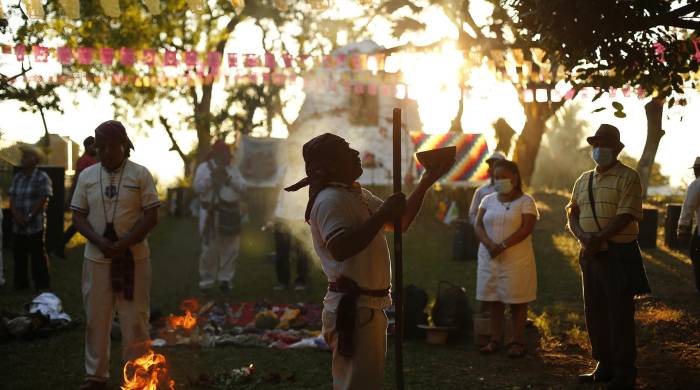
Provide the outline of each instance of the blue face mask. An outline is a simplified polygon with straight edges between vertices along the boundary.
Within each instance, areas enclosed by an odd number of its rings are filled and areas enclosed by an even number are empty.
[[[615,161],[615,157],[612,149],[608,148],[600,147],[594,147],[592,150],[592,158],[598,166],[605,167],[609,166]]]

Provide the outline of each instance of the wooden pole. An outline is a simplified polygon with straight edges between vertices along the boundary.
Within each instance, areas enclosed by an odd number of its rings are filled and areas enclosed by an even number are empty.
[[[401,218],[397,218],[394,222],[394,283],[393,287],[394,291],[395,323],[394,327],[395,339],[396,388],[400,390],[404,389],[403,376],[403,356],[402,352],[403,330],[404,319],[403,318],[403,280],[402,227]],[[401,149],[401,108],[393,108],[393,193],[399,193],[402,189],[402,169],[401,162],[402,158]]]

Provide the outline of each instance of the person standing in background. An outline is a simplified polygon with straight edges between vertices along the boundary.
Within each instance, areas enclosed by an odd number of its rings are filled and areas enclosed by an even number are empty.
[[[31,258],[31,271],[34,287],[38,290],[46,290],[50,289],[49,262],[45,246],[45,210],[48,199],[53,195],[52,188],[52,182],[47,174],[37,169],[37,166],[43,157],[43,153],[33,146],[22,146],[21,169],[13,178],[9,191],[10,207],[13,217],[14,249],[15,264],[14,277],[15,289],[24,289],[29,287],[28,273],[28,258]]]
[[[2,229],[3,217],[2,209],[0,206],[0,287],[4,286],[6,282],[4,278],[4,274],[3,251],[3,244],[2,246],[3,240],[3,233]],[[2,205],[2,197],[0,193],[0,205]]]
[[[682,208],[678,223],[677,235],[679,243],[684,244],[690,243],[690,257],[693,267],[696,290],[700,296],[700,232],[698,228],[700,225],[700,157],[697,157],[692,168],[696,178],[688,187],[687,193]],[[695,219],[696,226],[691,238],[693,218]]]
[[[226,292],[231,291],[235,270],[235,263],[239,254],[241,225],[242,221],[240,207],[240,202],[247,188],[246,182],[237,168],[232,163],[233,158],[230,147],[221,139],[213,143],[209,158],[198,166],[193,183],[193,187],[200,199],[199,228],[202,241],[202,251],[199,263],[200,289],[206,290],[212,288],[218,280],[221,291]]]
[[[71,190],[68,199],[69,203],[73,196],[78,180],[80,173],[88,167],[97,163],[97,154],[94,146],[95,144],[95,139],[92,135],[84,139],[83,143],[84,149],[84,153],[80,156],[76,162],[76,167]],[[65,247],[78,230],[72,223],[66,230],[64,234],[63,245],[60,249],[56,250],[55,254],[61,258],[65,258]]]
[[[475,225],[479,207],[483,198],[492,193],[496,192],[494,185],[494,166],[496,162],[506,160],[505,156],[502,152],[497,150],[485,161],[488,165],[489,182],[476,190],[473,196],[469,210],[469,222],[473,227]]]

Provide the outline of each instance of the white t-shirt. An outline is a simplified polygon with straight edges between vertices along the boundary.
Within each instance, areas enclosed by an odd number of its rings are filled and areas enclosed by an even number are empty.
[[[108,221],[113,221],[115,230],[118,237],[124,237],[142,217],[144,211],[160,205],[155,185],[151,174],[148,169],[127,159],[124,165],[115,172],[110,173],[99,163],[87,168],[79,175],[70,208],[75,212],[86,214],[88,221],[95,232],[100,235],[104,233]],[[85,248],[85,258],[93,261],[110,263],[110,259],[106,258],[95,244],[88,242]],[[130,247],[134,260],[141,260],[149,257],[150,254],[147,239]]]
[[[341,275],[353,280],[363,289],[377,290],[389,288],[391,284],[391,268],[389,248],[383,231],[379,231],[367,247],[354,256],[341,262],[334,260],[326,244],[345,231],[358,228],[375,212],[380,208],[383,202],[367,190],[356,191],[336,186],[325,188],[320,192],[315,200],[310,217],[310,223],[314,247],[321,261],[322,268],[329,282],[335,282]],[[362,295],[358,299],[358,306],[381,309],[391,305],[391,297],[371,297]],[[335,292],[328,291],[324,299],[324,308],[334,313],[343,294]]]
[[[490,183],[480,187],[475,191],[470,207],[469,212],[469,220],[471,225],[473,226],[475,225],[479,207],[482,201],[486,196],[491,194],[495,192],[494,184]]]
[[[700,227],[700,177],[691,182],[688,188],[685,200],[683,203],[678,225],[692,227],[693,219],[694,217],[696,225],[697,223]],[[698,234],[700,234],[700,229],[698,229]]]

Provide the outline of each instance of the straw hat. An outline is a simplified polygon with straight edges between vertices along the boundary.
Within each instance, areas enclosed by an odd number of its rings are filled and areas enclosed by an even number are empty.
[[[39,161],[44,161],[45,156],[43,152],[37,147],[33,145],[28,144],[24,144],[19,146],[20,151],[23,153],[31,154],[35,156]]]
[[[689,168],[693,169],[696,168],[700,168],[700,157],[696,157],[696,158],[692,167]]]

